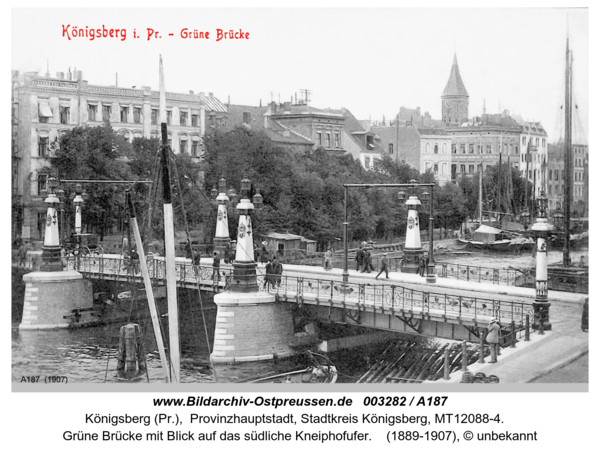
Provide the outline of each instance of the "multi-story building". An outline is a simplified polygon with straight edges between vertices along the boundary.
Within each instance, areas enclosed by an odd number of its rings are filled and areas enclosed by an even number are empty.
[[[70,71],[66,75],[60,71],[56,77],[41,76],[34,72],[20,74],[13,70],[12,89],[13,225],[14,239],[41,240],[43,236],[46,208],[43,199],[47,179],[52,173],[52,159],[58,138],[67,131],[78,126],[97,126],[108,120],[115,131],[130,140],[136,137],[160,137],[159,110],[159,92],[145,86],[139,88],[93,85],[84,80],[81,71]],[[201,163],[203,150],[202,143],[207,115],[226,112],[226,107],[215,98],[189,92],[188,94],[166,93],[169,141],[175,153],[185,153],[190,155],[196,163]]]
[[[582,217],[588,216],[589,212],[589,151],[587,145],[577,144],[573,144],[572,147],[573,165],[572,163],[573,173],[572,177],[573,185],[572,193],[573,199],[571,211],[575,215]],[[548,204],[549,210],[554,211],[559,208],[564,209],[565,168],[564,155],[564,141],[548,146],[548,161],[547,186]]]
[[[440,185],[442,185],[451,180],[452,157],[451,150],[453,137],[444,130],[434,128],[430,129],[424,128],[418,128],[417,130],[420,136],[420,172],[423,173],[428,171],[432,171]]]

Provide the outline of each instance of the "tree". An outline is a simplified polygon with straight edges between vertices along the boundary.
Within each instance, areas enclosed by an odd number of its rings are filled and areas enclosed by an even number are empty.
[[[95,127],[77,127],[68,131],[60,138],[53,165],[58,171],[59,179],[84,180],[130,180],[132,176],[129,166],[124,161],[117,158],[131,153],[131,145],[125,138],[116,134],[108,122],[101,126]],[[117,218],[122,218],[126,210],[125,199],[121,189],[114,185],[100,183],[96,184],[90,183],[84,187],[88,196],[82,212],[82,227],[92,225],[96,231],[103,235],[107,229],[111,229]],[[64,187],[66,194],[69,198],[74,194],[73,186]]]

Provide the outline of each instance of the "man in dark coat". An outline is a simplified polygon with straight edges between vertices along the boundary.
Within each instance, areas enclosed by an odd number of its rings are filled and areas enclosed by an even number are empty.
[[[364,251],[362,245],[361,246],[357,252],[355,257],[356,263],[356,270],[358,271],[362,269],[364,262]]]
[[[217,285],[217,282],[218,284],[220,278],[219,274],[220,264],[220,259],[218,253],[219,252],[214,251],[213,254],[213,266],[212,264],[213,270],[212,278],[213,280],[213,285]]]
[[[277,285],[277,288],[279,288],[281,283],[281,276],[282,278],[283,269],[282,265],[279,261],[276,256],[273,259],[272,267],[273,275],[272,282],[273,286]]]
[[[273,265],[270,259],[269,259],[265,267],[265,275],[263,287],[264,288],[268,290],[273,284],[272,282],[274,277],[273,272]]]
[[[386,278],[386,279],[389,278],[388,273],[388,260],[387,253],[384,253],[384,254],[381,260],[380,266],[380,270],[376,277],[376,280],[385,270]]]
[[[582,314],[581,327],[583,332],[588,332],[589,328],[589,297],[586,297],[584,302]]]

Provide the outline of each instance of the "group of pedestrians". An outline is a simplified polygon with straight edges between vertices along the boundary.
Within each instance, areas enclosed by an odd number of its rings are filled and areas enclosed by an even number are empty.
[[[277,256],[273,256],[272,260],[269,258],[265,267],[265,278],[263,288],[267,289],[271,288],[275,289],[280,287],[282,274],[283,272],[283,267],[281,263],[277,258]]]
[[[356,270],[362,273],[371,273],[371,271],[374,271],[374,268],[370,251],[366,249],[364,245],[361,245],[355,256],[356,266]],[[386,261],[386,270],[387,268],[387,259]],[[386,273],[387,276],[387,270]]]

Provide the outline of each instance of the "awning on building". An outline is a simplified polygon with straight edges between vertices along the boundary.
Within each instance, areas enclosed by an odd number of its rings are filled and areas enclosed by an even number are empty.
[[[47,101],[40,101],[38,105],[39,115],[40,117],[44,117],[48,118],[53,117],[53,114],[51,109],[49,106]]]

